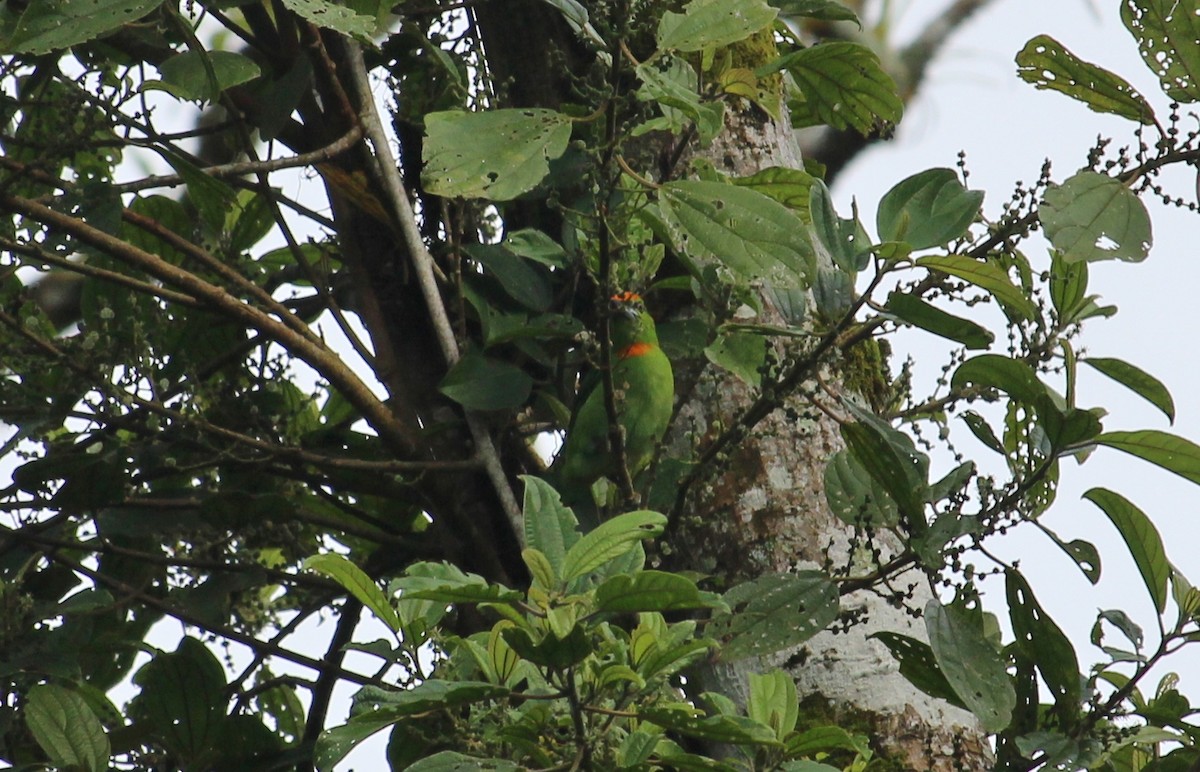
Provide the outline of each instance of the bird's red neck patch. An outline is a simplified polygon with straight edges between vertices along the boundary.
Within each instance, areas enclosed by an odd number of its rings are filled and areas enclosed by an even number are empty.
[[[622,360],[632,358],[639,357],[649,353],[653,348],[652,344],[644,342],[637,342],[617,351],[618,358]]]

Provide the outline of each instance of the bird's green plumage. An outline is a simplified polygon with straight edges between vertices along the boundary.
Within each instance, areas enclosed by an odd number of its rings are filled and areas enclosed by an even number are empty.
[[[626,459],[630,474],[635,476],[648,466],[670,420],[674,395],[674,380],[670,362],[659,346],[654,322],[636,295],[624,293],[613,297],[610,330],[613,356],[612,377],[618,420],[624,431]],[[590,503],[590,486],[601,477],[618,478],[615,455],[609,448],[609,421],[602,384],[597,380],[590,389],[581,394],[561,453],[555,465],[558,487],[565,503],[571,506]]]

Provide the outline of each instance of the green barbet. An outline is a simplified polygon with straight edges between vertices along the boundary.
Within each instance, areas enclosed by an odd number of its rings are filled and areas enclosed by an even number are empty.
[[[654,322],[637,293],[625,292],[613,296],[610,302],[610,331],[613,357],[612,376],[618,421],[624,432],[624,444],[629,474],[635,476],[649,465],[670,420],[674,395],[674,381],[670,361],[659,346]],[[609,447],[609,422],[601,379],[597,376],[580,395],[563,448],[552,471],[564,503],[575,508],[583,520],[596,521],[590,488],[600,477],[619,478],[615,454]]]

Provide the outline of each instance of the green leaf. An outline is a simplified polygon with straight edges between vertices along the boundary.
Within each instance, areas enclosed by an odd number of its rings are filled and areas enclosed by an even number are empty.
[[[748,177],[736,177],[729,180],[735,185],[750,188],[771,198],[795,212],[803,219],[810,212],[810,190],[818,179],[803,170],[780,167],[767,167]]]
[[[1125,80],[1112,72],[1078,58],[1054,39],[1045,35],[1039,35],[1030,40],[1016,56],[1019,77],[1039,88],[1058,91],[1084,103],[1095,112],[1115,114],[1147,125],[1154,124],[1154,113],[1145,98]]]
[[[886,309],[901,320],[939,336],[961,343],[969,349],[987,349],[994,340],[994,336],[989,330],[974,322],[948,313],[912,295],[894,290],[889,296]]]
[[[578,523],[570,509],[562,505],[558,492],[546,481],[535,476],[520,476],[525,485],[523,507],[524,537],[528,547],[537,549],[545,555],[555,571],[561,571],[566,553],[580,538],[577,528]]]
[[[689,121],[695,126],[701,144],[708,144],[723,129],[725,106],[723,101],[702,100],[699,88],[699,80],[694,67],[674,56],[670,56],[639,64],[635,69],[641,84],[637,94],[639,100],[657,102],[662,110],[663,116],[636,127],[632,133],[634,137],[656,130],[660,130],[678,134],[683,132]]]
[[[400,630],[400,621],[394,608],[378,585],[361,569],[342,555],[331,553],[309,556],[303,563],[304,567],[322,574],[336,581],[361,603],[369,609],[394,632]]]
[[[926,694],[966,710],[966,706],[954,691],[939,667],[937,661],[929,644],[901,634],[890,632],[879,632],[868,636],[883,644],[898,662],[900,674],[914,686]]]
[[[1189,4],[1173,0],[1122,0],[1121,7],[1122,21],[1138,42],[1139,50],[1147,67],[1157,75],[1164,91],[1173,101],[1194,102],[1200,99],[1200,50],[1195,43],[1200,37],[1200,19]]]
[[[501,109],[478,112],[447,111],[431,113],[425,116],[426,139],[423,148],[424,167],[422,181],[429,192],[446,197],[482,198],[494,201],[508,201],[536,187],[549,171],[549,162],[561,156],[566,149],[571,133],[571,118],[551,110],[530,109]]]
[[[916,260],[917,264],[928,269],[948,274],[964,280],[989,292],[1007,308],[1025,319],[1034,319],[1037,315],[1037,309],[1024,291],[1012,283],[1006,271],[993,261],[983,261],[960,255],[925,256]]]
[[[485,268],[488,275],[494,278],[508,296],[527,308],[537,312],[545,312],[552,301],[552,291],[544,270],[532,265],[525,259],[510,251],[505,244],[495,245],[470,245],[465,250],[469,256]]]
[[[712,742],[742,745],[773,745],[777,743],[774,732],[768,727],[748,717],[727,715],[704,716],[692,706],[678,703],[670,706],[643,707],[637,712],[640,719],[687,736]]]
[[[162,4],[161,0],[39,0],[26,4],[10,37],[0,45],[6,53],[46,54],[57,49],[64,49],[94,39],[140,19]]]
[[[846,21],[853,22],[861,29],[862,25],[855,12],[837,0],[774,0],[773,4],[780,8],[781,15],[788,17],[800,17],[830,21]]]
[[[991,427],[983,417],[974,411],[966,411],[960,416],[977,439],[992,450],[1003,455],[1006,453],[1003,445],[997,437]]]
[[[877,227],[881,241],[907,242],[915,251],[943,245],[963,236],[978,214],[984,197],[984,192],[967,190],[952,169],[935,167],[909,177],[892,187],[881,199],[877,214]]]
[[[149,90],[164,90],[182,99],[197,101],[214,101],[222,90],[251,81],[262,73],[255,61],[239,53],[219,50],[210,51],[192,50],[171,57],[158,66],[164,80],[146,82],[143,87]],[[214,93],[205,64],[206,59],[211,66],[217,89]]]
[[[74,691],[51,684],[39,684],[30,689],[24,705],[25,722],[34,738],[55,766],[81,769],[87,772],[103,772],[109,769],[110,743],[103,726],[83,696]]]
[[[895,502],[882,486],[871,476],[853,454],[843,450],[836,453],[827,464],[824,474],[824,483],[826,499],[832,513],[847,524],[858,527],[878,528],[882,527],[891,528],[899,524],[899,514]]]
[[[951,379],[952,388],[961,389],[970,384],[997,389],[1005,393],[1014,400],[1030,407],[1037,407],[1047,399],[1046,387],[1038,378],[1032,367],[1022,361],[1013,359],[997,354],[982,354],[964,362],[958,367]]]
[[[1055,542],[1077,565],[1089,581],[1094,585],[1098,583],[1101,573],[1101,560],[1097,549],[1092,543],[1077,539],[1069,542],[1065,542],[1046,526],[1041,523],[1041,530]]]
[[[853,423],[841,424],[841,432],[849,451],[874,480],[878,482],[897,505],[902,524],[916,537],[922,536],[927,526],[924,509],[928,496],[928,457],[916,450],[911,438],[867,411],[847,402],[847,407],[857,420]]]
[[[750,673],[749,678],[749,698],[747,702],[747,716],[774,729],[778,740],[782,740],[795,729],[799,715],[799,705],[795,683],[786,671],[775,669],[765,673]]]
[[[142,689],[130,703],[129,712],[138,721],[172,753],[188,761],[188,766],[204,768],[221,753],[222,731],[226,718],[226,679],[221,665],[212,651],[196,638],[184,637],[174,653],[159,653],[133,676],[133,682]]]
[[[1152,241],[1151,221],[1142,201],[1120,181],[1098,172],[1084,171],[1076,174],[1061,185],[1051,185],[1045,193],[1039,213],[1047,237],[1067,262],[1116,259],[1139,262],[1147,258]]]
[[[716,261],[744,284],[759,282],[783,286],[807,286],[815,273],[815,254],[808,240],[803,222],[785,206],[753,189],[720,183],[684,180],[666,183],[659,190],[660,207],[680,251],[696,261]]]
[[[181,154],[167,147],[157,148],[159,153],[185,182],[191,203],[196,207],[204,224],[213,232],[219,234],[223,232],[227,214],[238,204],[237,193],[230,185],[199,168]]]
[[[1120,359],[1110,358],[1089,357],[1081,360],[1098,371],[1128,388],[1151,403],[1164,413],[1173,424],[1175,415],[1175,408],[1172,396],[1164,384],[1153,376],[1137,367]]]
[[[677,610],[707,608],[719,605],[719,600],[709,593],[701,592],[693,581],[683,575],[651,570],[613,576],[602,583],[595,589],[595,611],[612,613],[663,612]]]
[[[573,30],[582,37],[590,41],[601,50],[606,49],[606,44],[602,37],[590,22],[588,9],[576,0],[542,0],[559,11],[563,14],[564,19]]]
[[[1163,614],[1165,607],[1171,570],[1160,535],[1150,519],[1137,507],[1119,494],[1097,486],[1086,492],[1083,497],[1100,507],[1117,528],[1130,551],[1158,613]]]
[[[1008,726],[1016,700],[1014,687],[1007,673],[1004,659],[987,639],[979,622],[966,610],[957,605],[943,606],[938,600],[931,600],[925,608],[926,626],[931,649],[941,671],[961,701],[979,720],[985,731],[998,733]]]
[[[862,751],[865,738],[861,736],[857,738],[839,726],[828,725],[815,727],[791,735],[785,742],[788,756],[809,756],[839,750]]]
[[[685,6],[682,15],[668,11],[661,16],[656,36],[659,50],[666,51],[695,52],[702,49],[726,46],[745,39],[774,22],[778,12],[762,0],[693,0]]]
[[[318,27],[333,30],[369,43],[376,28],[376,17],[356,13],[348,7],[324,0],[282,0],[284,6],[297,15]]]
[[[760,386],[763,366],[766,358],[766,341],[765,336],[749,333],[725,332],[703,351],[710,362],[732,373],[745,383],[755,388]]]
[[[472,350],[465,353],[446,375],[439,388],[443,394],[471,410],[501,410],[518,408],[525,403],[532,389],[532,378],[517,366],[507,361],[487,357],[476,351]]]
[[[1058,715],[1068,728],[1074,724],[1078,717],[1082,698],[1079,666],[1074,648],[1059,626],[1043,610],[1023,576],[1011,568],[1005,571],[1007,598],[1011,623],[1016,642],[1029,660],[1035,663],[1054,698]]]
[[[847,273],[864,269],[869,261],[869,240],[856,217],[848,219],[839,218],[833,206],[830,194],[823,181],[815,179],[811,185],[809,197],[809,212],[812,225],[813,245],[827,255],[831,263]]]
[[[866,136],[883,126],[898,123],[903,113],[903,103],[897,93],[897,85],[880,64],[878,56],[866,46],[849,42],[829,42],[789,53],[756,71],[760,77],[785,69],[792,75],[801,94],[789,103],[794,126],[798,128],[824,124],[840,130],[851,128]]]
[[[641,510],[619,515],[602,523],[596,528],[581,537],[567,552],[563,560],[562,579],[567,582],[596,570],[605,563],[626,553],[641,541],[658,537],[666,524],[666,517],[656,512]]]
[[[405,772],[520,772],[525,768],[513,762],[501,759],[491,759],[468,756],[454,751],[441,751],[433,755],[420,760],[405,768]]]
[[[1097,438],[1096,442],[1129,453],[1177,474],[1194,483],[1200,484],[1200,447],[1186,439],[1165,432],[1154,430],[1144,430],[1131,432],[1108,432]]]
[[[721,660],[730,661],[751,656],[770,654],[804,642],[835,620],[840,610],[838,593],[826,574],[818,571],[799,571],[794,573],[769,573],[730,589],[723,597],[734,612],[715,616],[707,629],[708,635],[724,640],[720,654]]]

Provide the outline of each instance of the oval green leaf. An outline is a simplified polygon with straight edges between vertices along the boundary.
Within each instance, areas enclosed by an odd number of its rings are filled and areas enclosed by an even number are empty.
[[[29,690],[24,707],[25,722],[35,740],[56,767],[81,769],[90,772],[102,772],[109,769],[110,743],[103,726],[84,698],[76,692],[53,684],[40,684]]]
[[[666,525],[666,516],[646,509],[619,515],[602,523],[596,528],[581,537],[567,552],[563,559],[562,580],[567,582],[596,570],[605,563],[626,553],[638,542],[657,537]]]
[[[511,409],[521,406],[528,398],[532,388],[532,378],[517,366],[505,361],[489,358],[475,351],[469,351],[452,367],[443,380],[439,389],[445,395],[469,409],[481,411]]]
[[[1139,262],[1147,258],[1152,241],[1151,221],[1142,201],[1120,181],[1098,172],[1084,171],[1073,176],[1061,185],[1051,186],[1045,193],[1039,213],[1047,237],[1067,262],[1080,261],[1089,262],[1112,259]]]
[[[892,187],[881,199],[877,214],[878,237],[883,241],[906,242],[914,251],[944,245],[964,235],[979,212],[984,196],[984,192],[967,190],[952,169],[935,167],[909,177]]]
[[[986,638],[980,625],[968,612],[956,606],[944,606],[934,599],[925,607],[925,619],[931,649],[941,671],[959,699],[979,720],[982,727],[989,732],[1000,732],[1008,726],[1016,701],[1015,689],[1008,675],[1005,660]]]
[[[1131,432],[1107,432],[1096,439],[1097,443],[1118,449],[1166,469],[1196,484],[1200,484],[1200,447],[1190,441],[1172,434],[1156,430],[1143,430]]]

